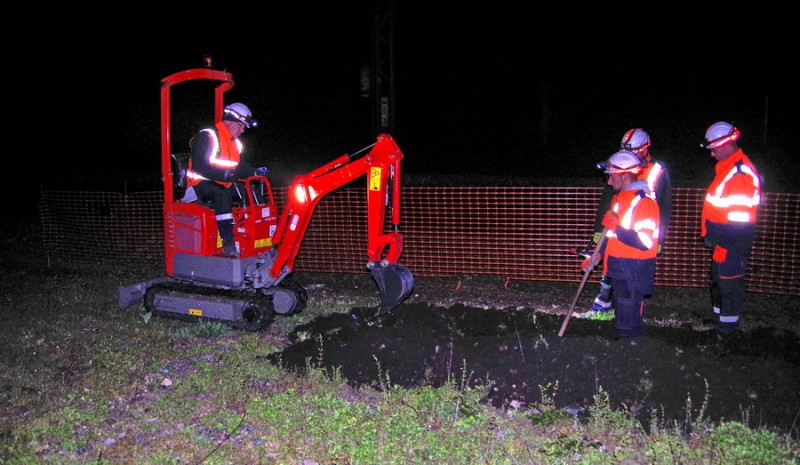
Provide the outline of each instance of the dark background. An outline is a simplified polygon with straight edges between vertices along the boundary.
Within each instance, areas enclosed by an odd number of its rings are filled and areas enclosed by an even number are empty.
[[[408,182],[482,176],[487,183],[571,181],[604,184],[604,177],[594,165],[614,153],[624,132],[633,127],[645,127],[653,140],[652,154],[672,167],[675,186],[704,187],[712,177],[714,161],[699,145],[708,126],[719,119],[733,122],[742,132],[741,144],[763,173],[765,191],[797,191],[798,168],[793,152],[797,144],[798,91],[790,74],[783,40],[772,33],[749,35],[746,48],[734,26],[712,28],[706,23],[673,25],[668,32],[634,33],[643,23],[608,25],[507,9],[423,8],[381,1],[382,8],[394,7],[394,136],[405,155],[403,172]],[[20,86],[45,109],[26,138],[43,155],[51,158],[37,176],[39,188],[160,190],[159,82],[169,74],[202,65],[203,55],[213,56],[218,68],[233,72],[237,86],[228,93],[228,102],[241,101],[251,108],[262,125],[245,133],[246,152],[255,165],[269,165],[274,182],[282,183],[342,154],[352,153],[375,141],[372,100],[361,96],[360,69],[370,64],[375,1],[363,0],[341,5],[283,5],[258,14],[252,5],[234,4],[221,14],[166,15],[136,11],[123,12],[129,27],[114,21],[97,21],[80,34],[56,34],[57,39],[19,56]],[[177,107],[173,125],[173,151],[185,151],[192,133],[211,118],[183,117]],[[193,111],[210,112],[211,107],[190,98],[184,105]]]

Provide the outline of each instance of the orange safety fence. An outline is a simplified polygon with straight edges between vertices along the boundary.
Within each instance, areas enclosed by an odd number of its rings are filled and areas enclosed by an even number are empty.
[[[583,259],[569,250],[588,247],[592,236],[596,211],[602,192],[602,187],[415,187],[403,187],[400,230],[405,239],[401,262],[416,276],[440,277],[476,274],[496,275],[515,280],[578,282],[582,279],[580,264]],[[45,247],[53,258],[156,264],[163,260],[162,192],[119,193],[107,192],[43,191],[39,207]],[[318,205],[296,261],[295,271],[365,273],[367,238],[365,189],[347,187],[330,193]],[[756,238],[748,266],[746,287],[749,292],[800,295],[800,194],[763,193]],[[657,262],[656,284],[661,286],[688,287],[708,287],[710,254],[699,236],[700,213],[704,189],[674,188],[672,216],[667,240]],[[275,189],[275,198],[280,208],[286,203],[286,189]],[[599,266],[588,281],[598,282],[600,275]]]

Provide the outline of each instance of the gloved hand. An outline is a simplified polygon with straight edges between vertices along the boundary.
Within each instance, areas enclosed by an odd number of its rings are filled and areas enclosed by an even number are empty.
[[[584,272],[594,269],[600,261],[600,256],[594,252],[592,255],[587,258],[582,262],[581,269]]]
[[[602,220],[602,225],[609,230],[614,230],[618,227],[619,223],[619,219],[616,214],[615,214],[610,210],[605,213],[605,214]]]
[[[726,260],[728,250],[724,248],[719,245],[716,245],[713,251],[712,258],[714,262],[721,263]]]
[[[593,242],[594,244],[598,244],[599,243],[601,238],[602,238],[602,232],[595,232],[593,236]]]
[[[265,176],[267,175],[269,171],[267,167],[266,166],[256,167],[255,174],[257,176]]]
[[[237,176],[235,171],[233,170],[227,170],[224,172],[223,181],[226,182],[234,182],[237,180]]]

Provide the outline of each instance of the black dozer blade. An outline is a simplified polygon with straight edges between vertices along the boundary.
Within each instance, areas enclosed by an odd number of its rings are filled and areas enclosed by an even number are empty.
[[[414,278],[410,271],[404,266],[397,264],[389,264],[386,266],[377,266],[371,269],[371,274],[378,286],[381,299],[381,303],[375,315],[376,316],[383,315],[391,311],[399,305],[410,294],[414,287]]]

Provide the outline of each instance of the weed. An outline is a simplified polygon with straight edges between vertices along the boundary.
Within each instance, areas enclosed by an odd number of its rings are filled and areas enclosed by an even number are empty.
[[[593,397],[593,401],[588,408],[589,412],[590,424],[596,428],[610,431],[621,427],[629,430],[636,427],[629,413],[628,408],[624,406],[617,410],[612,408],[608,392],[601,388]]]
[[[542,334],[540,334],[537,340],[535,340],[533,347],[535,351],[540,345],[546,347],[544,348],[549,349],[549,344]]]
[[[720,458],[720,463],[724,463],[756,465],[771,465],[779,463],[786,458],[777,451],[781,450],[780,442],[774,434],[767,431],[759,430],[755,431],[738,422],[722,422],[708,438],[709,443],[717,450]]]
[[[193,324],[182,327],[175,331],[174,337],[183,338],[189,338],[200,337],[209,338],[218,337],[226,334],[231,331],[230,327],[221,322],[212,320],[200,320]]]
[[[541,397],[540,401],[533,406],[532,412],[527,414],[526,417],[531,420],[531,424],[538,426],[542,426],[551,425],[559,421],[573,419],[569,413],[557,408],[554,400],[558,390],[558,381],[543,386],[539,386]]]

